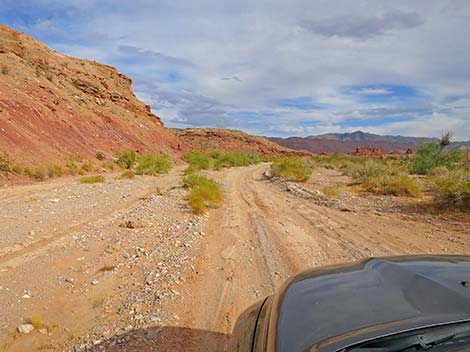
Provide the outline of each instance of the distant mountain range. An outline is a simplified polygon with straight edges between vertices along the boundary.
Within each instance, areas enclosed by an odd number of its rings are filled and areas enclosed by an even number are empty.
[[[357,147],[361,147],[378,148],[388,152],[396,151],[400,152],[404,152],[409,148],[415,150],[419,144],[440,141],[436,138],[413,137],[384,135],[386,136],[373,134],[361,131],[357,131],[350,133],[333,133],[304,137],[292,137],[284,138],[270,137],[269,139],[274,142],[292,149],[309,151],[314,153],[333,152],[354,152]],[[455,142],[451,144],[450,148],[455,149],[470,149],[470,141],[466,142]]]

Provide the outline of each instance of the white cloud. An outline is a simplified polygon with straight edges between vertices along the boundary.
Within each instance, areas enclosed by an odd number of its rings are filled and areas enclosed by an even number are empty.
[[[438,137],[440,129],[455,128],[461,138],[470,138],[466,125],[470,104],[469,99],[449,100],[450,96],[462,96],[470,92],[470,24],[470,2],[434,0],[421,1],[395,0],[358,1],[342,0],[296,0],[288,3],[280,0],[234,1],[203,0],[196,3],[181,0],[81,1],[38,0],[23,9],[15,8],[15,1],[6,0],[6,5],[15,9],[15,13],[31,10],[37,18],[23,28],[34,36],[43,28],[61,28],[46,36],[42,30],[41,36],[51,47],[69,54],[105,62],[132,76],[137,91],[169,125],[224,126],[243,129],[251,132],[282,131],[286,134],[310,134],[361,128],[370,131],[381,131],[388,134],[397,131],[407,135],[428,133]],[[324,109],[306,111],[283,108],[272,103],[277,100],[309,96]],[[411,86],[421,94],[412,98],[393,97],[393,91],[388,86]],[[254,112],[252,118],[235,118],[233,114],[241,110]],[[345,92],[345,87],[357,87],[353,94]]]

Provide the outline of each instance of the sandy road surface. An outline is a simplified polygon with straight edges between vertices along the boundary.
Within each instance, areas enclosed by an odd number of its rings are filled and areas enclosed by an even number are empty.
[[[345,212],[315,205],[310,201],[297,198],[280,189],[261,177],[267,165],[259,165],[252,167],[229,170],[224,182],[227,201],[223,208],[215,211],[206,227],[207,236],[199,254],[196,269],[199,274],[195,274],[185,284],[183,304],[168,306],[182,317],[178,325],[186,329],[174,345],[185,351],[223,351],[238,315],[251,304],[274,292],[289,276],[310,267],[350,261],[365,257],[425,253],[470,253],[470,232],[462,227],[455,229],[443,223],[418,221],[404,218],[397,214],[385,214]]]

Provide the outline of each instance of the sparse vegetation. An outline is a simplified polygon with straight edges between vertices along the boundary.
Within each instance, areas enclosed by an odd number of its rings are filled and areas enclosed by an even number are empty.
[[[172,166],[170,157],[166,154],[161,154],[157,156],[151,152],[146,152],[138,157],[137,160],[139,165],[137,168],[136,173],[139,175],[148,175],[155,176],[159,174],[166,173],[170,171]]]
[[[102,161],[106,159],[106,157],[104,153],[100,151],[99,151],[95,153],[95,157],[97,160]]]
[[[189,163],[186,173],[189,174],[200,170],[213,169],[219,170],[223,168],[227,168],[241,166],[246,166],[258,163],[262,160],[257,155],[253,155],[242,151],[236,151],[227,153],[219,151],[214,151],[208,154],[195,152],[189,152],[184,155],[184,159]]]
[[[452,135],[449,131],[442,136],[440,143],[427,143],[419,146],[416,155],[411,162],[410,169],[411,173],[423,175],[434,169],[441,167],[445,167],[450,170],[454,168],[463,155],[458,151],[445,151],[444,147],[451,143]]]
[[[93,169],[94,167],[92,162],[88,161],[86,162],[84,162],[81,166],[81,170],[84,172],[89,172],[93,171]]]
[[[312,168],[308,165],[306,159],[299,157],[287,157],[276,160],[272,163],[271,168],[271,172],[273,177],[280,177],[289,180],[289,181],[304,182],[308,180],[312,172]]]
[[[363,189],[368,192],[376,194],[388,195],[401,196],[414,197],[418,197],[422,194],[421,189],[414,179],[407,175],[390,176],[390,175],[381,176],[377,176],[371,177],[365,180],[362,184]]]
[[[162,196],[164,194],[162,190],[161,191],[160,187],[157,186],[155,190],[155,193],[160,196]]]
[[[80,183],[84,184],[101,183],[105,182],[105,177],[101,175],[97,175],[93,176],[89,176],[81,177],[79,180]]]
[[[122,173],[120,177],[122,179],[131,179],[135,178],[135,174],[134,171],[130,170],[126,170],[123,172]]]
[[[36,329],[40,329],[44,328],[44,324],[41,316],[40,313],[35,313],[31,316],[30,321],[31,323]]]
[[[117,164],[121,166],[122,168],[131,169],[134,164],[136,161],[137,156],[135,151],[133,150],[128,150],[124,151],[120,151],[116,152]]]
[[[470,167],[467,166],[452,172],[444,176],[439,176],[431,178],[433,183],[434,197],[434,204],[439,209],[446,210],[451,209],[469,212],[470,210]]]
[[[183,181],[184,185],[190,189],[190,192],[188,198],[188,203],[192,210],[196,214],[203,214],[207,208],[213,208],[223,201],[222,191],[220,185],[215,181],[204,176],[195,174],[186,176]]]
[[[0,174],[2,173],[6,173],[10,171],[11,171],[11,160],[8,154],[3,152],[0,152]]]
[[[340,195],[339,191],[341,190],[342,186],[343,185],[336,184],[332,184],[334,185],[329,185],[323,188],[323,193],[328,196],[331,197],[337,197]]]

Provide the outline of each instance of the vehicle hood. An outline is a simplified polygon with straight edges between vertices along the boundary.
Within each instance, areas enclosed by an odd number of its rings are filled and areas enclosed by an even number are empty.
[[[336,266],[305,272],[295,277],[285,285],[276,298],[274,305],[275,336],[273,340],[278,352],[297,351],[334,351],[368,339],[416,328],[470,319],[470,290],[463,282],[470,281],[470,256],[417,256],[369,259],[350,265]]]

